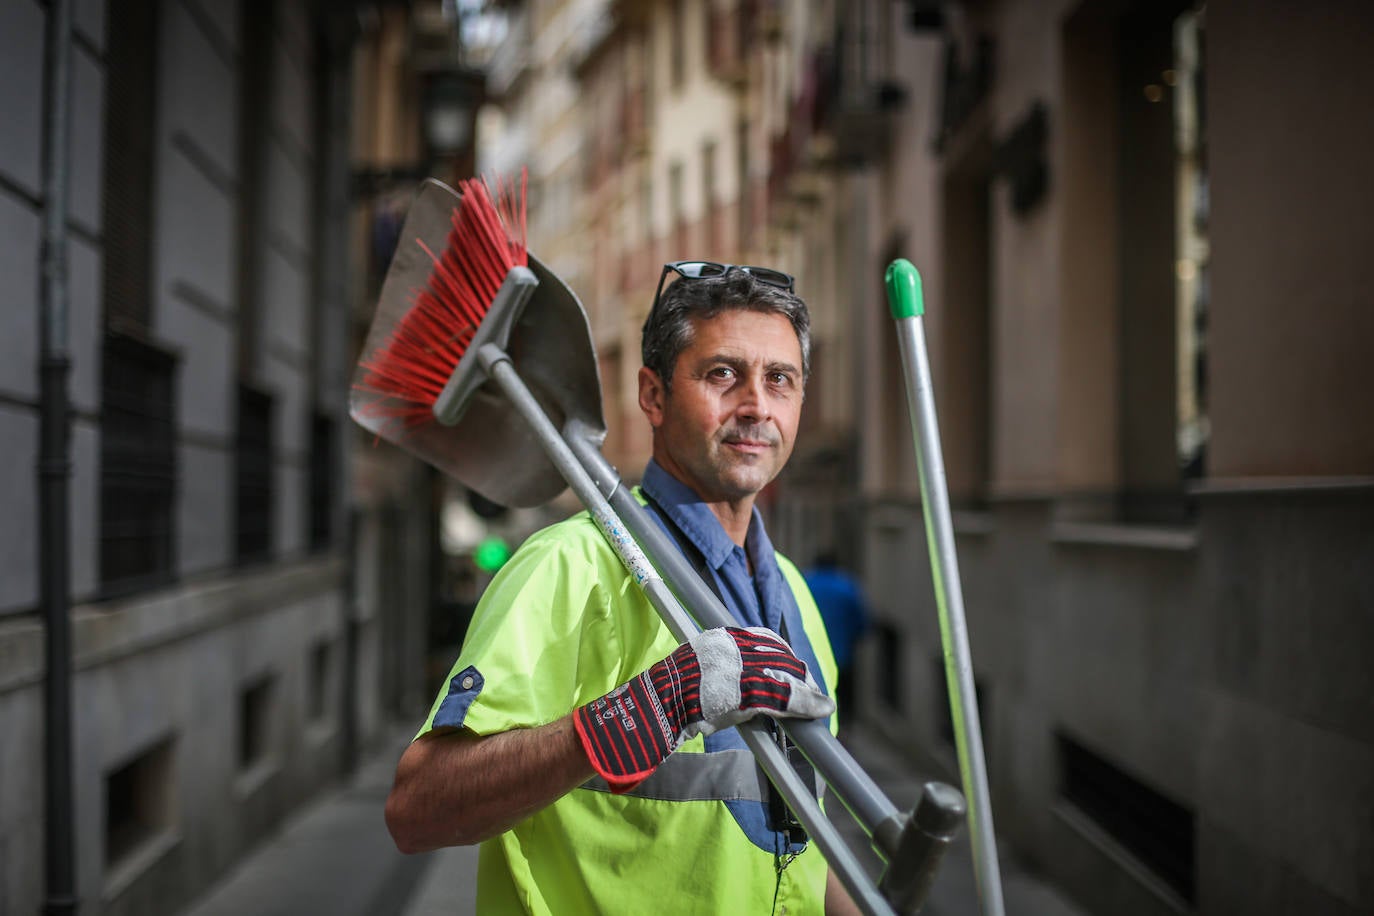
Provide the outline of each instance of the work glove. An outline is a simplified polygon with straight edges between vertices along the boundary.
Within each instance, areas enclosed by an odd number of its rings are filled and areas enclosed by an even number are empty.
[[[646,779],[667,756],[696,734],[706,735],[739,724],[759,713],[776,718],[788,717],[817,718],[833,713],[835,703],[818,688],[804,664],[777,634],[764,627],[741,628],[725,627],[705,630],[634,679],[573,712],[576,731],[592,765],[616,794],[627,791]]]

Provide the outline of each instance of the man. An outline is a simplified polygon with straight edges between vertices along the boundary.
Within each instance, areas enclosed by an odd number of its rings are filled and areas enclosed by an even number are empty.
[[[537,533],[509,560],[483,596],[448,685],[436,700],[427,723],[401,758],[387,808],[387,824],[403,852],[480,842],[479,913],[820,912],[824,900],[834,912],[853,905],[816,851],[774,798],[733,726],[753,714],[827,716],[835,708],[817,685],[834,683],[834,664],[818,611],[794,565],[774,553],[754,505],[756,496],[781,470],[793,449],[808,368],[809,316],[788,275],[776,271],[699,262],[666,264],[644,330],[638,401],[653,429],[653,458],[644,472],[640,496],[741,625],[707,631],[680,648],[585,513]]]

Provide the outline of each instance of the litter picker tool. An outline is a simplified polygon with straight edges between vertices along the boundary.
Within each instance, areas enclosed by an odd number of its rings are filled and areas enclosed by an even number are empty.
[[[919,273],[909,261],[899,258],[888,266],[885,277],[890,310],[896,324],[918,465],[923,510],[942,640],[944,660],[961,777],[968,802],[968,822],[981,909],[985,916],[1003,916],[1004,905],[961,587],[923,324],[924,307]]]
[[[571,290],[524,250],[521,193],[498,186],[495,203],[485,185],[475,180],[461,183],[462,197],[436,180],[425,183],[405,222],[402,247],[395,255],[353,385],[350,412],[361,425],[440,468],[488,498],[506,505],[538,505],[570,485],[677,640],[686,641],[701,625],[714,626],[719,606],[686,610],[678,596],[687,590],[671,578],[667,582],[634,538],[645,528],[643,510],[630,498],[598,450],[604,435],[598,374],[585,313]],[[819,730],[824,736],[795,742],[824,747],[811,762],[852,811],[854,798],[871,820],[861,822],[890,861],[894,876],[881,894],[819,807],[813,787],[804,782],[761,721],[739,728],[751,751],[861,908],[872,914],[913,910],[951,835],[949,811],[962,812],[962,799],[953,788],[934,786],[912,817],[903,818],[820,722],[784,723],[789,734]]]

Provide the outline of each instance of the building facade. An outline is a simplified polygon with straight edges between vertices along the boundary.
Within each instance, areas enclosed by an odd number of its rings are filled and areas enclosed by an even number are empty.
[[[8,293],[0,318],[0,435],[7,441],[0,498],[8,517],[0,541],[0,913],[30,913],[74,899],[86,914],[167,913],[186,905],[301,804],[347,770],[355,749],[376,739],[383,715],[379,670],[385,636],[384,590],[349,561],[351,444],[344,403],[352,360],[351,108],[356,15],[305,2],[177,0],[145,4],[4,0],[0,4],[0,108],[6,127],[0,148],[0,270]],[[44,793],[61,789],[64,772],[44,748],[47,684],[44,570],[67,568],[70,630],[70,792],[65,825],[47,821]],[[69,426],[66,537],[41,546],[43,478],[39,431],[48,421]],[[66,404],[46,419],[40,373],[52,308],[65,313]],[[69,153],[63,166],[48,140],[63,83],[46,79],[59,49],[68,59]],[[54,230],[67,245],[65,295],[46,280],[40,265]],[[43,838],[63,829],[73,839],[61,865],[74,871],[65,889],[44,882],[54,864]],[[49,220],[54,186],[66,189],[67,214]],[[73,10],[70,37],[55,31],[61,10]]]
[[[1364,114],[1374,70],[1360,49],[1374,33],[1368,5],[1330,0],[1294,13],[1283,3],[1010,0],[825,3],[706,0],[613,3],[593,42],[571,59],[584,138],[578,216],[552,200],[578,232],[531,242],[573,252],[601,358],[611,459],[633,477],[649,451],[636,403],[637,335],[664,260],[693,256],[793,271],[817,323],[815,366],[796,458],[764,499],[776,542],[800,562],[829,546],[862,572],[877,624],[863,648],[856,713],[906,748],[916,763],[949,778],[956,773],[941,648],[900,359],[881,284],[892,258],[910,258],[924,277],[931,356],[997,826],[1009,849],[1096,913],[1359,913],[1374,903],[1370,815],[1374,787],[1374,682],[1369,673],[1374,427],[1363,393],[1371,387],[1374,343],[1359,259],[1372,240],[1362,209],[1372,192],[1358,159],[1372,128]],[[520,97],[536,97],[546,72],[526,70]],[[507,4],[549,18],[561,3]]]
[[[863,310],[880,314],[876,280],[892,255],[908,256],[925,274],[934,373],[998,828],[1019,853],[1097,913],[1358,913],[1374,902],[1374,873],[1368,860],[1374,682],[1359,657],[1370,643],[1371,574],[1357,558],[1370,555],[1374,424],[1359,392],[1370,385],[1371,326],[1353,252],[1371,240],[1354,208],[1371,194],[1355,155],[1371,134],[1358,98],[1374,84],[1374,71],[1357,49],[1374,25],[1362,4],[1321,3],[1290,23],[1281,4],[1006,3],[946,7],[938,43],[909,28],[918,9],[875,5],[895,45],[887,75],[918,102],[894,124],[894,142],[866,168],[870,253],[852,270],[875,281]],[[938,627],[925,553],[916,475],[895,355],[880,320],[867,337],[861,435],[865,579],[883,621],[866,666],[880,722],[903,721],[925,751],[952,763]]]

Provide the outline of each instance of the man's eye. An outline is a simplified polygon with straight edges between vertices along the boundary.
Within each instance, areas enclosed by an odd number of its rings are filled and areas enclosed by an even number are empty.
[[[720,366],[712,369],[708,374],[710,377],[718,379],[729,379],[734,377],[734,371],[728,367]]]
[[[780,387],[787,387],[791,385],[792,381],[791,377],[787,373],[779,372],[769,374],[769,380],[771,384]]]

